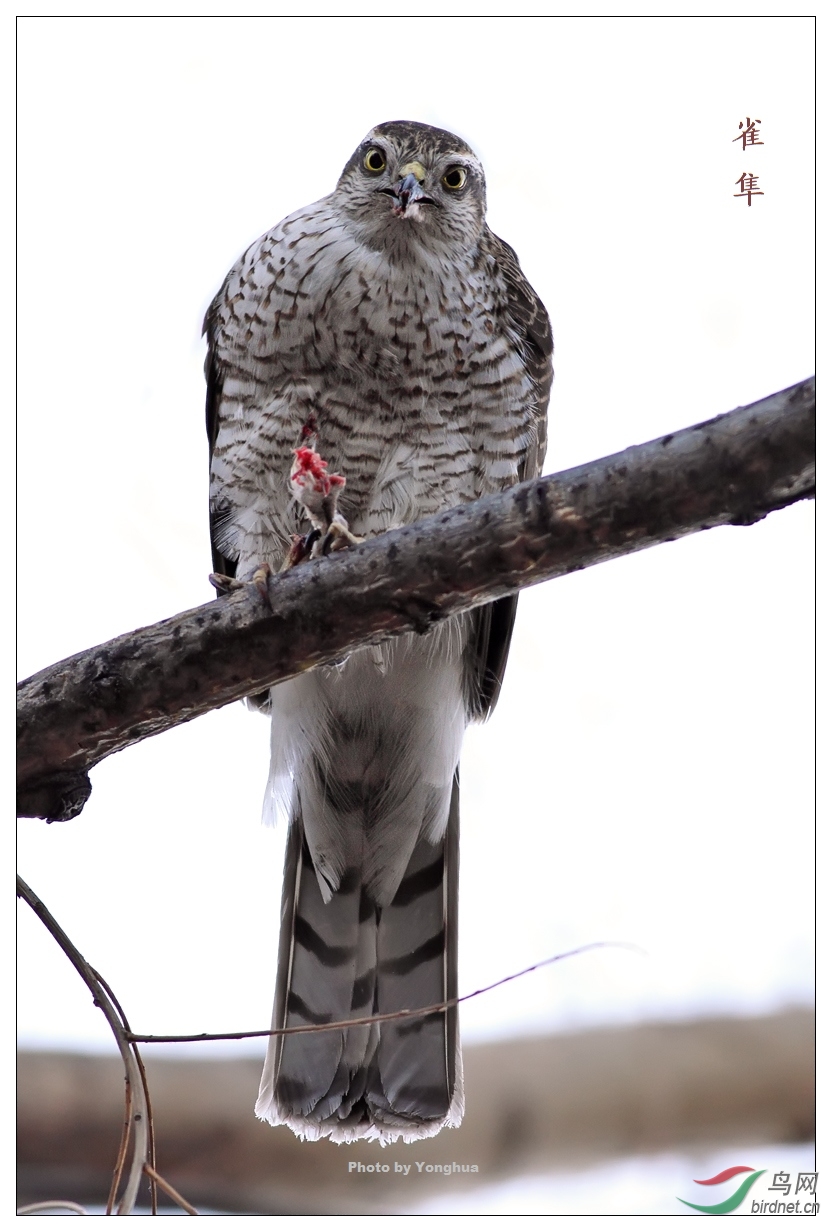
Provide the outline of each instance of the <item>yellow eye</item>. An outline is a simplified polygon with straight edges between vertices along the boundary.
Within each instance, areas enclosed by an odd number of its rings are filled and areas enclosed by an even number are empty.
[[[454,191],[461,189],[465,183],[467,178],[467,173],[465,169],[461,167],[452,167],[442,178],[442,182],[445,187]]]
[[[366,170],[374,174],[379,174],[385,170],[386,164],[386,158],[382,151],[374,147],[368,151],[364,157],[363,164]]]

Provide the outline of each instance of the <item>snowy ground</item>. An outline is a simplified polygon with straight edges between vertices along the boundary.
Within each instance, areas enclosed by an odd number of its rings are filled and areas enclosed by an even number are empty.
[[[686,1154],[677,1153],[654,1156],[633,1156],[580,1171],[529,1177],[517,1177],[499,1184],[484,1186],[472,1194],[438,1195],[407,1209],[407,1214],[434,1215],[697,1215],[678,1198],[702,1205],[719,1203],[735,1192],[744,1178],[740,1175],[713,1187],[697,1185],[692,1178],[707,1179],[736,1164],[767,1171],[752,1188],[736,1213],[749,1215],[754,1200],[795,1200],[794,1188],[798,1173],[815,1171],[814,1144],[756,1146]],[[768,1192],[776,1171],[790,1173],[791,1192],[787,1197],[780,1191]],[[810,1194],[800,1193],[801,1204]],[[437,1177],[437,1187],[446,1178]]]

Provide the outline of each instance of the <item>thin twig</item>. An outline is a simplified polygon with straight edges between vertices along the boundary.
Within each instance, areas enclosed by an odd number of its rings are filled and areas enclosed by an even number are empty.
[[[340,1030],[390,1021],[421,1017],[443,1011],[486,993],[544,967],[595,949],[606,948],[620,948],[643,954],[644,950],[634,944],[619,942],[593,942],[548,958],[465,995],[417,1009],[409,1009],[323,1024],[315,1024],[245,1032],[186,1035],[142,1035],[130,1033],[128,1037],[131,1041],[146,1043],[169,1043],[229,1040]]]
[[[156,1176],[155,1170],[156,1160],[155,1131],[149,1089],[145,1067],[136,1044],[131,1040],[140,1074],[148,1112],[148,1160],[145,1166],[146,1170],[150,1168],[150,1185],[151,1215],[156,1216],[158,1212],[158,1200]]]
[[[77,1203],[67,1200],[46,1200],[39,1202],[25,1205],[16,1209],[16,1216],[22,1216],[36,1214],[49,1210],[68,1210],[78,1215],[88,1215],[89,1213],[84,1207]]]
[[[156,1165],[154,1123],[148,1083],[144,1064],[139,1050],[136,1043],[130,1039],[131,1033],[129,1023],[124,1010],[112,989],[104,978],[98,972],[93,969],[93,973],[103,986],[120,1016],[125,1035],[130,1043],[139,1072],[147,1110],[148,1136],[148,1157],[147,1162],[153,1170]],[[150,1182],[151,1200],[151,1215],[157,1215],[157,1195],[155,1182],[151,1176]]]
[[[112,1215],[120,1184],[130,1139],[132,1104],[132,1094],[129,1080],[125,1074],[125,1110],[123,1126],[117,1157],[112,1176],[105,1213],[107,1216]]]
[[[185,1210],[189,1215],[198,1215],[199,1213],[184,1197],[151,1166],[146,1164],[144,1168],[144,1171],[151,1181],[152,1184],[156,1185],[164,1191],[168,1196]]]
[[[102,1010],[115,1038],[124,1063],[126,1080],[130,1094],[130,1124],[133,1130],[133,1156],[127,1182],[118,1210],[118,1215],[129,1215],[134,1207],[143,1169],[149,1154],[150,1110],[146,1099],[141,1069],[137,1060],[138,1052],[122,1010],[103,981],[86,960],[42,902],[19,875],[17,881],[17,892],[28,904],[57,942],[92,993],[94,1004]],[[124,1165],[120,1150],[117,1170]]]

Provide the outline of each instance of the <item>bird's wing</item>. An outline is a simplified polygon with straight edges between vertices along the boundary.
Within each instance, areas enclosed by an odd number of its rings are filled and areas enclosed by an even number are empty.
[[[223,373],[216,342],[216,335],[218,310],[222,294],[222,290],[212,303],[206,314],[203,326],[203,332],[207,339],[208,348],[205,363],[206,393],[206,423],[209,446],[209,474],[219,429],[219,414],[222,397]],[[218,527],[222,517],[222,511],[209,502],[209,518],[211,545],[214,571],[229,577],[236,576],[237,562],[223,555],[218,546]]]
[[[510,246],[486,229],[485,243],[505,282],[507,297],[504,307],[504,323],[512,334],[518,338],[518,346],[533,386],[535,437],[529,444],[520,474],[521,481],[541,474],[547,443],[546,416],[553,377],[553,341],[551,325],[544,305],[521,271],[516,253]]]
[[[533,431],[520,468],[520,481],[538,476],[542,469],[547,443],[547,411],[553,376],[553,341],[551,325],[544,305],[523,274],[514,250],[486,228],[484,243],[485,250],[495,261],[506,287],[502,326],[515,338],[533,386]],[[476,610],[470,663],[468,708],[472,719],[487,719],[497,702],[506,665],[517,605],[517,595],[512,595]]]

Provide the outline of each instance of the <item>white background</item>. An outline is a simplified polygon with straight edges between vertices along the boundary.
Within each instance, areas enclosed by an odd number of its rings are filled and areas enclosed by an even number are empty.
[[[492,228],[512,244],[552,316],[557,352],[547,471],[559,470],[745,404],[807,377],[813,369],[813,22],[807,18],[42,18],[20,21],[20,676],[123,632],[208,600],[207,449],[204,434],[201,317],[229,267],[249,242],[292,210],[328,192],[364,132],[383,119],[418,119],[459,132],[484,159]],[[811,784],[812,505],[804,502],[753,527],[713,530],[524,593],[505,690],[493,722],[469,733],[464,759],[460,987],[463,993],[555,952],[597,940],[627,941],[648,952],[600,951],[556,966],[468,1004],[461,1017],[467,1038],[716,1013],[751,1014],[810,1000],[812,989],[813,844]],[[93,794],[81,817],[66,825],[18,822],[20,871],[120,997],[135,1030],[169,1033],[267,1027],[274,982],[283,835],[259,826],[269,752],[267,723],[238,704],[112,757],[92,773]],[[25,905],[20,910],[20,1026],[26,1046],[103,1047],[108,1030],[67,962]],[[750,207],[733,195],[741,172],[754,171],[765,194]],[[742,154],[738,122],[759,117],[764,146]]]

